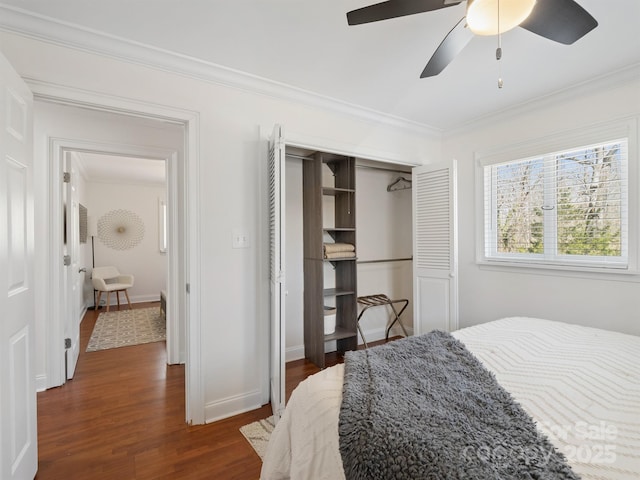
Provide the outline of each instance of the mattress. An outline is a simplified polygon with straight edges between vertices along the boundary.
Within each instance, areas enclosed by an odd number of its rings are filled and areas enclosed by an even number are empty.
[[[498,381],[533,418],[539,428],[566,457],[573,470],[585,480],[638,480],[640,476],[640,337],[535,318],[514,317],[499,320],[459,330],[453,333],[496,377]],[[345,478],[339,449],[338,420],[341,401],[344,366],[340,364],[322,371],[304,380],[294,391],[287,406],[270,439],[261,474],[262,480],[292,479],[337,480]]]

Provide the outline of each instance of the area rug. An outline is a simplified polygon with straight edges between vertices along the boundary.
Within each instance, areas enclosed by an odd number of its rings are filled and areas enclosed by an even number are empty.
[[[143,309],[123,310],[100,313],[95,325],[86,350],[88,352],[162,341],[166,340],[166,324],[159,307],[152,307]]]
[[[240,428],[240,431],[248,441],[261,459],[263,459],[265,454],[267,445],[271,434],[275,426],[274,421],[272,416],[268,417],[268,418],[251,423]]]

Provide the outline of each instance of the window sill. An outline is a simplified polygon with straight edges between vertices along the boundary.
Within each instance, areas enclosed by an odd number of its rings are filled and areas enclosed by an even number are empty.
[[[629,268],[613,268],[591,267],[572,265],[554,265],[538,263],[530,263],[482,259],[475,261],[480,270],[525,274],[592,279],[628,282],[640,282],[640,271]]]

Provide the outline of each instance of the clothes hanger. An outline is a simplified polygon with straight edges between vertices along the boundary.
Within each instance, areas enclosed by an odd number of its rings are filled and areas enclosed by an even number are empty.
[[[387,187],[387,192],[409,189],[412,187],[412,181],[401,176],[400,176],[392,183]]]

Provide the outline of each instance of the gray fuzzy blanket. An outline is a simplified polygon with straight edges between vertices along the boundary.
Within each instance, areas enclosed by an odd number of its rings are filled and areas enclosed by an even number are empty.
[[[566,480],[579,478],[543,434],[538,432],[533,421],[498,383],[493,375],[457,340],[448,333],[435,331],[428,334],[396,341],[385,345],[346,354],[343,397],[339,420],[339,444],[347,480],[433,479],[522,480]]]

